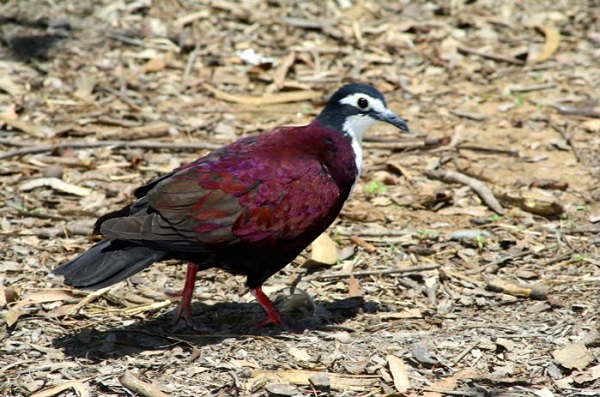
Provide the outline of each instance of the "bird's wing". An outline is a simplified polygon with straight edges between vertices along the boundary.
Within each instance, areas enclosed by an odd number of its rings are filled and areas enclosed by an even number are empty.
[[[284,158],[275,159],[238,159],[230,162],[223,160],[215,164],[202,161],[181,169],[156,183],[136,205],[141,206],[147,205],[149,209],[147,214],[111,219],[101,224],[101,232],[109,238],[151,243],[159,249],[195,252],[206,250],[206,246],[248,243],[268,245],[279,239],[292,240],[316,225],[324,218],[333,220],[339,210],[339,189],[327,172],[315,158]]]

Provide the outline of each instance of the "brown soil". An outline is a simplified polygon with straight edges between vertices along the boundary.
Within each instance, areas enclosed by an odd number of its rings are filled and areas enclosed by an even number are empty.
[[[0,3],[0,332],[0,394],[8,396],[124,396],[129,395],[210,396],[377,396],[390,394],[412,396],[593,396],[600,388],[598,316],[600,268],[600,164],[600,3],[596,1],[333,1],[319,2],[256,0],[239,3],[227,0],[63,1],[8,0]],[[261,133],[278,125],[305,124],[321,109],[327,95],[346,82],[369,82],[384,92],[392,109],[407,120],[414,134],[405,138],[386,126],[373,127],[366,138],[364,175],[330,232],[341,258],[330,268],[303,268],[310,250],[267,282],[265,289],[291,317],[308,324],[305,333],[293,334],[270,326],[254,332],[248,327],[262,317],[261,309],[243,286],[244,279],[213,270],[200,275],[194,303],[195,318],[212,329],[203,334],[169,322],[175,305],[165,293],[182,287],[185,266],[165,261],[97,295],[71,290],[49,274],[53,268],[90,246],[89,234],[96,217],[131,202],[133,188],[240,136]],[[137,381],[150,390],[136,389]]]

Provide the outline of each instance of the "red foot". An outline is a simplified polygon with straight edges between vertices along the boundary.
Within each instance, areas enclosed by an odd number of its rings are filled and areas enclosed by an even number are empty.
[[[268,316],[251,328],[255,331],[269,324],[275,324],[289,331],[296,332],[302,332],[303,328],[293,324],[283,319],[278,311],[267,296],[263,293],[261,286],[260,286],[251,290],[252,295],[256,298],[258,302],[265,311]]]
[[[172,321],[173,324],[177,323],[182,314],[187,325],[191,328],[196,329],[196,327],[193,322],[191,308],[191,302],[193,295],[198,266],[196,263],[188,262],[187,269],[186,278],[183,290],[179,293],[170,293],[166,295],[174,297],[181,297],[181,301],[179,303]]]

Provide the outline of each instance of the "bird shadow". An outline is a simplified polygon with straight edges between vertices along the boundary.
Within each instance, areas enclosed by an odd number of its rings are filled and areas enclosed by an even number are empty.
[[[256,336],[276,337],[287,331],[277,326],[266,326],[253,331],[253,326],[264,318],[264,313],[257,303],[244,303],[224,302],[211,305],[196,301],[193,305],[194,321],[198,324],[202,324],[207,330],[191,330],[181,319],[176,325],[172,324],[172,311],[151,320],[141,320],[125,326],[110,326],[106,329],[82,328],[75,333],[57,338],[53,341],[53,346],[62,350],[69,357],[83,357],[95,363],[106,359],[134,355],[146,351],[169,350],[177,346],[194,351],[197,347],[220,344],[225,338],[244,338]],[[297,331],[310,330],[332,331],[347,328],[340,325],[345,321],[356,316],[362,312],[378,312],[378,303],[366,301],[361,297],[350,297],[344,299],[329,301],[310,301],[315,309],[308,315],[305,310],[288,310],[281,313],[284,318],[292,320]]]

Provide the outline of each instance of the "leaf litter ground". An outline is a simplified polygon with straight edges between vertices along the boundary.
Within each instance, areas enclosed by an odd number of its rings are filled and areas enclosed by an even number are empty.
[[[0,146],[0,290],[1,311],[0,386],[6,396],[240,395],[373,396],[390,394],[420,396],[508,394],[530,396],[597,395],[600,388],[598,318],[600,263],[599,149],[600,139],[600,17],[598,1],[552,2],[508,2],[250,1],[100,1],[40,2],[11,0],[0,5]],[[366,140],[364,174],[337,222],[320,241],[269,282],[265,289],[287,315],[306,324],[305,333],[294,334],[271,328],[249,330],[263,313],[243,287],[243,279],[217,271],[205,271],[197,285],[193,313],[211,331],[195,332],[169,322],[175,305],[164,293],[181,288],[185,269],[174,262],[162,262],[118,285],[92,294],[72,291],[48,275],[54,267],[90,246],[88,235],[97,216],[128,204],[136,186],[243,135],[259,133],[281,124],[304,124],[318,112],[327,93],[350,81],[370,82],[386,93],[391,108],[407,120],[414,134],[408,139],[383,126],[371,129]]]

